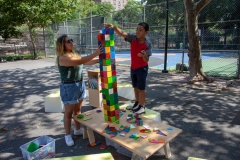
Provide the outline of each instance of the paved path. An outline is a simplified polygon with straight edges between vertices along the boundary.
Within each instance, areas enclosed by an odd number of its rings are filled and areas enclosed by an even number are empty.
[[[240,96],[240,81],[231,82],[233,87],[227,87],[225,80],[218,80],[212,84],[199,83],[195,85],[190,86],[185,83],[185,74],[163,74],[159,71],[154,70],[150,70],[148,78],[147,97],[147,107],[160,112],[163,122],[182,129],[183,133],[179,136],[170,144],[172,153],[170,160],[185,160],[190,156],[205,158],[211,160],[239,160],[240,158]],[[83,140],[82,137],[76,137],[74,147],[68,147],[65,145],[63,123],[60,121],[64,118],[62,113],[44,113],[44,97],[58,88],[59,82],[59,74],[55,68],[54,59],[44,59],[40,60],[27,60],[4,63],[0,63],[0,75],[1,79],[0,84],[0,159],[9,160],[19,160],[23,158],[19,147],[24,144],[42,135],[48,135],[56,139],[56,157],[72,156],[99,153],[104,153],[99,147],[87,148],[88,140]],[[129,67],[117,67],[118,79],[118,83],[129,83]],[[113,147],[106,148],[112,153],[118,155],[118,160],[127,160],[131,158],[117,153]],[[163,151],[161,151],[148,159],[152,160],[159,159],[164,160]],[[100,135],[96,133],[96,139],[104,144],[104,138]],[[83,110],[89,110],[88,101],[85,100]],[[92,66],[85,69],[93,69],[97,66]],[[2,130],[4,126],[8,131]],[[86,79],[86,70],[85,72],[85,81]]]

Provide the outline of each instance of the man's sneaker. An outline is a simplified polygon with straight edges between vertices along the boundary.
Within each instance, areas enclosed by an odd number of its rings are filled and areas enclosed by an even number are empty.
[[[81,128],[78,130],[74,129],[74,135],[83,135],[83,128]]]
[[[70,146],[74,145],[74,141],[72,139],[71,135],[65,135],[65,141],[68,146]]]
[[[136,101],[133,106],[132,109],[133,113],[134,111],[135,110],[138,108],[139,105],[139,102]]]
[[[137,115],[144,114],[145,114],[145,107],[141,106],[140,104],[137,109],[132,112],[135,114],[139,114]]]

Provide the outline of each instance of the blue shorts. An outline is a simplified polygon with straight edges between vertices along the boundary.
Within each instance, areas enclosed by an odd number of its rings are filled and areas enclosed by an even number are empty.
[[[78,82],[69,84],[65,84],[61,83],[60,88],[60,94],[63,104],[75,104],[79,103],[79,101],[85,98],[86,98],[86,87],[84,81],[80,81],[82,82]]]
[[[148,73],[148,66],[148,65],[135,70],[131,68],[131,76],[132,84],[133,88],[138,88],[140,90],[145,90],[146,84],[146,80]]]

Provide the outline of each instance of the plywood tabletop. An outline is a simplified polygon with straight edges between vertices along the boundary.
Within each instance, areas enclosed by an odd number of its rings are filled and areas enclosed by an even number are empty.
[[[149,125],[149,127],[151,131],[150,133],[141,133],[140,130],[145,128],[141,127],[143,126],[138,126],[135,124],[133,124],[136,128],[130,130],[130,132],[125,135],[125,137],[120,136],[120,134],[112,138],[107,134],[106,133],[102,134],[102,131],[109,125],[110,127],[114,127],[118,130],[122,124],[124,126],[129,126],[130,124],[131,123],[127,122],[127,118],[128,114],[131,114],[131,112],[125,112],[120,118],[120,124],[112,123],[104,120],[103,116],[103,112],[99,113],[96,112],[97,109],[90,111],[91,115],[85,117],[90,117],[93,119],[86,121],[80,120],[78,119],[79,122],[89,127],[93,130],[104,136],[109,139],[123,147],[140,156],[146,159],[149,157],[164,146],[164,145],[172,140],[178,135],[182,132],[182,130],[168,125],[163,123],[161,123],[142,117],[143,123]],[[158,139],[160,138],[165,140],[165,143],[161,143],[157,144],[151,143],[147,140],[150,138],[154,139]],[[148,137],[144,139],[140,137],[137,141],[131,138],[128,137],[133,134],[136,133],[140,136],[142,135],[144,136],[148,136]],[[168,136],[159,135],[152,131],[156,127],[164,133]],[[168,128],[172,128],[172,130],[168,130]]]

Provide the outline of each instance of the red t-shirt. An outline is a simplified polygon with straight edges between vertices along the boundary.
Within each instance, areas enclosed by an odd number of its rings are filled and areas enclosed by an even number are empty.
[[[131,54],[131,68],[134,69],[134,70],[145,66],[149,64],[148,63],[144,61],[142,57],[138,57],[138,53],[141,53],[142,50],[145,50],[147,55],[150,56],[152,55],[151,44],[151,42],[146,39],[144,40],[146,41],[139,43],[141,42],[138,42],[136,35],[128,34],[128,35],[125,39],[126,42],[127,40],[130,44]]]

